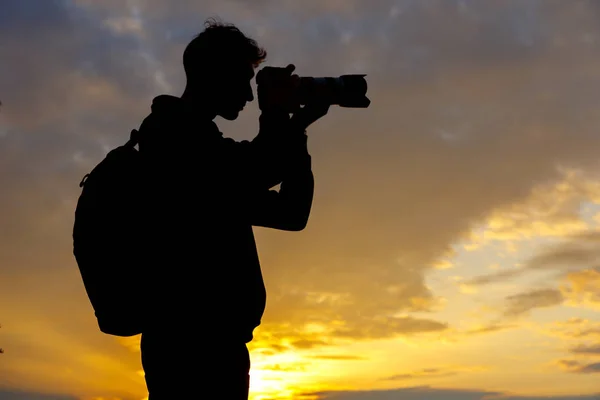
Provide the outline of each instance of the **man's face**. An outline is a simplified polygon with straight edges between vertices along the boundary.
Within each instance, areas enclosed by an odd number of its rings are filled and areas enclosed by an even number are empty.
[[[227,68],[223,73],[222,77],[217,80],[220,82],[220,87],[215,88],[216,92],[217,108],[217,114],[228,120],[235,120],[248,102],[254,101],[254,97],[251,82],[255,75],[254,68],[251,63],[240,63]]]

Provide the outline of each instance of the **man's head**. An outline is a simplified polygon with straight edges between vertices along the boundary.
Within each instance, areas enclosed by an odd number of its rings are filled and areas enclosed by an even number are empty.
[[[197,96],[202,96],[210,106],[213,112],[229,120],[235,120],[246,103],[255,99],[252,92],[251,81],[255,74],[254,69],[266,59],[266,51],[257,45],[256,41],[246,36],[234,25],[222,23],[210,18],[205,25],[205,30],[195,37],[187,46],[183,55],[183,62],[187,80],[186,92],[190,92]]]

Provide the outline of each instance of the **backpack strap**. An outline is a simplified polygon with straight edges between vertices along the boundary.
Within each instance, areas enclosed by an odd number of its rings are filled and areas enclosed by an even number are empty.
[[[139,131],[135,129],[133,129],[130,134],[130,136],[129,140],[125,143],[124,147],[130,148],[134,148],[139,142]],[[90,175],[90,172],[83,177],[79,184],[79,188],[84,186],[87,179]]]
[[[86,173],[80,182],[79,185],[80,188],[83,187],[87,179],[90,175],[88,172],[87,175]]]

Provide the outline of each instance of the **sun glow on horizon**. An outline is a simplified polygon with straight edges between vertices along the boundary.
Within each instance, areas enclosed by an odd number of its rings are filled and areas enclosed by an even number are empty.
[[[303,377],[304,368],[301,358],[296,353],[288,353],[270,356],[266,356],[259,354],[252,356],[252,367],[250,373],[250,398],[254,400],[265,400],[274,398],[281,399],[293,399],[301,392],[306,381]]]

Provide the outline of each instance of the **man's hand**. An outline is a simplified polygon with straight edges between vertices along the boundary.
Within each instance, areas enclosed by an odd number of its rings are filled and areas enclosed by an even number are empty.
[[[300,106],[295,95],[300,82],[300,77],[296,74],[292,74],[295,69],[294,64],[289,64],[286,68],[272,67],[265,67],[258,72],[256,79],[259,104],[259,108],[264,112],[274,111],[291,113],[297,111]]]
[[[291,119],[293,126],[303,131],[307,129],[310,125],[318,120],[327,114],[331,104],[321,103],[309,103],[295,112]]]

